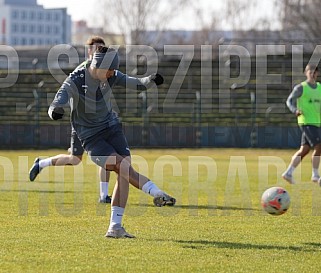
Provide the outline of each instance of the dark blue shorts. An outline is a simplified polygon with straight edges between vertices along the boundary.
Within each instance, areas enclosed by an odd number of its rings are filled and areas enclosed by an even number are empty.
[[[126,137],[123,132],[121,124],[116,124],[102,131],[91,138],[84,141],[84,147],[86,151],[87,151],[93,162],[102,167],[105,168],[107,159],[108,157],[112,159],[109,155],[118,154],[124,157],[130,156],[130,152]],[[115,164],[115,162],[110,164]]]
[[[320,127],[315,126],[311,125],[301,125],[300,128],[302,132],[301,142],[301,146],[306,145],[310,145],[308,146],[313,147],[321,143],[320,132]]]
[[[77,132],[72,131],[71,136],[70,146],[71,150],[71,154],[75,156],[82,156],[84,152],[84,148],[83,148],[81,143],[76,133]]]

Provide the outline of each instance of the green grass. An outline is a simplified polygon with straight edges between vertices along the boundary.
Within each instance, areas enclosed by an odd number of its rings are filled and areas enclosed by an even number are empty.
[[[321,272],[321,188],[309,181],[311,173],[310,159],[306,158],[295,174],[298,184],[290,186],[281,180],[280,177],[295,150],[226,149],[180,149],[176,150],[132,150],[134,166],[152,179],[160,186],[178,199],[176,207],[155,208],[152,204],[152,198],[131,187],[124,223],[126,229],[138,237],[134,239],[106,239],[104,235],[109,224],[110,206],[98,204],[98,180],[97,167],[85,156],[82,166],[70,167],[52,167],[44,169],[34,183],[28,181],[28,171],[36,156],[50,156],[65,151],[0,151],[0,272]],[[260,196],[265,189],[275,185],[283,186],[289,191],[292,203],[289,211],[281,216],[270,216],[263,212],[260,206]],[[112,175],[110,189],[112,189],[116,178]]]

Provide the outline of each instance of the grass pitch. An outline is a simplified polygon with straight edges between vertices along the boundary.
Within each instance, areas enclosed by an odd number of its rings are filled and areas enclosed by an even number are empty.
[[[65,152],[56,150],[44,151],[0,151],[0,272],[321,272],[321,188],[310,181],[311,171],[310,159],[306,158],[295,174],[298,184],[290,186],[280,179],[294,151],[290,150],[228,149],[182,149],[177,150],[132,150],[133,162],[136,169],[148,176],[158,185],[177,198],[177,206],[157,208],[152,205],[152,198],[132,187],[124,218],[125,229],[138,237],[134,239],[106,239],[104,235],[109,223],[110,205],[98,204],[98,169],[86,156],[80,166],[53,167],[45,168],[33,183],[28,181],[28,171],[37,155],[44,157]],[[260,205],[260,197],[264,190],[275,185],[286,187],[291,197],[291,209],[283,216],[271,216],[263,212]],[[110,194],[116,179],[113,174],[110,185]]]

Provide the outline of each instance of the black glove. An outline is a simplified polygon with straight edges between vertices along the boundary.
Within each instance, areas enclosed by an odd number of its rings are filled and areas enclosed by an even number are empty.
[[[55,108],[53,112],[52,113],[52,119],[55,120],[62,119],[62,118],[64,114],[64,109],[60,107],[59,108]]]
[[[163,84],[164,80],[164,79],[161,75],[157,73],[154,73],[150,76],[152,81],[154,81],[157,86]]]

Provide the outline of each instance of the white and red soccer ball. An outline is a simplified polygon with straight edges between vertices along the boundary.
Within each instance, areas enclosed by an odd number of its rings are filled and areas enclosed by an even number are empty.
[[[261,200],[261,204],[264,210],[268,213],[272,215],[281,215],[285,213],[288,209],[290,205],[290,197],[288,193],[284,188],[280,187],[272,187],[268,189],[262,194]]]

